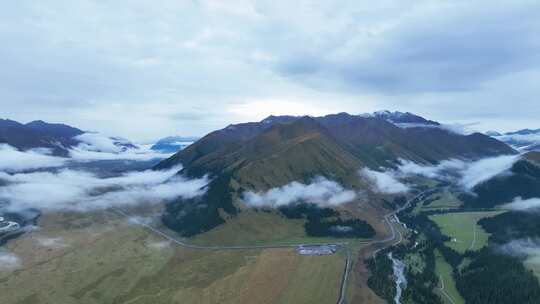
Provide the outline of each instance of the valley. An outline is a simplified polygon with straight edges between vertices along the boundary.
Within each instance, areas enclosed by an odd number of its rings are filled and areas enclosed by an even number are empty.
[[[0,304],[540,304],[540,88],[540,1],[408,1],[224,0],[107,1],[3,1],[0,28],[2,74],[0,78]]]
[[[462,135],[443,130],[439,124],[411,114],[378,113],[371,116],[341,113],[322,117],[272,116],[260,122],[233,125],[211,133],[185,148],[179,138],[166,138],[159,149],[168,150],[180,145],[181,150],[168,158],[156,159],[154,152],[146,152],[149,158],[122,160],[105,153],[93,160],[70,159],[53,168],[8,172],[0,176],[0,202],[8,219],[20,221],[16,236],[5,243],[0,251],[0,293],[9,293],[4,299],[9,303],[397,303],[476,303],[477,294],[494,293],[495,286],[485,286],[479,290],[469,288],[484,282],[498,266],[509,273],[498,277],[507,292],[516,284],[526,284],[530,289],[514,291],[513,298],[532,299],[539,291],[536,243],[513,245],[540,235],[535,213],[516,214],[536,202],[536,185],[540,184],[539,156],[533,152],[521,155],[504,144],[481,134]],[[451,143],[453,149],[441,150],[435,137]],[[497,292],[491,303],[505,303],[505,293]],[[402,127],[414,120],[414,127]]]

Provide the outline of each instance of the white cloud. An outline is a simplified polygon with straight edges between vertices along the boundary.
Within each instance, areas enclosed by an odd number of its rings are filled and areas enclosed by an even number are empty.
[[[155,242],[150,242],[145,245],[152,249],[161,250],[166,249],[171,247],[171,242],[169,241],[159,241]]]
[[[0,172],[0,179],[9,183],[0,188],[0,198],[8,202],[7,210],[22,210],[30,208],[35,208],[41,210],[62,210],[83,211],[108,208],[114,206],[131,205],[141,203],[154,203],[181,197],[191,197],[198,196],[204,193],[207,182],[206,178],[190,180],[176,175],[178,168],[174,168],[164,171],[156,171],[150,170],[139,172],[130,172],[117,177],[101,178],[87,172],[64,169],[57,172],[40,172],[9,174]]]
[[[540,131],[539,133],[529,134],[522,134],[506,135],[498,136],[497,138],[504,141],[511,140],[528,142],[532,143],[536,142],[540,142]]]
[[[44,168],[59,167],[65,164],[66,159],[49,155],[47,155],[43,149],[37,150],[31,150],[22,152],[6,144],[0,144],[0,171],[16,172],[35,169]]]
[[[81,149],[88,150],[88,151],[105,152],[118,153],[124,150],[122,146],[116,144],[116,141],[110,137],[104,136],[98,133],[85,133],[74,137],[75,139],[81,142],[79,145]],[[119,143],[128,144],[130,143],[126,140],[120,140]]]
[[[407,129],[408,128],[415,128],[419,127],[424,128],[436,128],[446,130],[446,131],[460,135],[468,135],[477,131],[472,128],[477,123],[459,124],[460,123],[449,124],[431,125],[419,123],[396,123],[395,125],[401,128]]]
[[[431,178],[435,178],[442,177],[446,172],[456,170],[462,170],[466,168],[466,163],[463,161],[455,159],[446,160],[442,161],[437,165],[424,165],[401,159],[401,164],[398,168],[399,172],[406,175],[420,175]]]
[[[379,172],[365,168],[360,171],[360,175],[368,179],[371,183],[374,191],[382,193],[391,194],[401,193],[409,191],[409,187],[401,182],[396,178],[392,172]]]
[[[536,133],[530,134],[521,134],[505,135],[494,137],[497,139],[501,141],[506,142],[519,148],[523,148],[529,145],[537,144],[540,143],[540,132]]]
[[[173,154],[167,153],[162,153],[150,150],[151,149],[128,149],[125,151],[117,153],[107,152],[100,152],[85,150],[78,147],[69,150],[70,157],[74,160],[79,161],[108,160],[124,160],[145,161],[155,159],[160,159],[167,158]]]
[[[37,237],[35,239],[39,245],[45,247],[58,249],[59,248],[64,248],[69,246],[62,237],[53,237],[55,238],[49,237]]]
[[[536,238],[526,238],[522,239],[514,240],[498,247],[498,250],[503,253],[514,256],[522,257],[526,254],[527,258],[525,261],[525,264],[529,264],[540,265],[540,240]]]
[[[20,267],[21,263],[19,257],[12,253],[8,252],[4,250],[0,250],[0,269],[7,270],[15,269],[16,268]]]
[[[275,208],[288,205],[297,202],[303,201],[316,204],[320,206],[335,206],[352,201],[358,196],[354,191],[345,189],[339,184],[322,177],[317,177],[309,184],[305,184],[297,182],[292,182],[281,187],[274,188],[265,192],[244,192],[243,197],[246,204],[251,207],[271,207]]]
[[[509,171],[513,165],[520,157],[519,155],[513,155],[509,156],[501,156],[489,158],[485,158],[468,164],[466,169],[462,173],[461,184],[468,189],[472,189],[473,187],[498,175]]]
[[[532,198],[523,200],[521,197],[517,197],[510,203],[506,204],[501,207],[520,211],[531,210],[538,210],[540,207],[540,198]]]
[[[158,158],[166,158],[172,155],[151,150],[149,145],[136,145],[125,139],[106,136],[99,133],[85,133],[74,137],[82,143],[69,150],[70,157],[74,160],[80,161],[103,160],[132,160],[141,161],[150,160]]]
[[[423,165],[405,160],[401,160],[401,165],[397,168],[401,174],[408,175],[421,175],[430,178],[436,178],[456,180],[462,186],[466,189],[472,189],[477,185],[490,179],[498,175],[509,172],[515,162],[520,159],[520,155],[502,155],[504,156],[491,157],[473,161],[466,161],[455,159],[446,160],[441,162],[437,165]]]

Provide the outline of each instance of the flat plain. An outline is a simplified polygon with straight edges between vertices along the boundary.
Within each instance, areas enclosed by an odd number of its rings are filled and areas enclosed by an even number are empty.
[[[196,250],[179,247],[146,229],[108,211],[87,214],[61,213],[44,215],[39,222],[40,228],[8,243],[6,251],[18,258],[14,266],[0,268],[0,293],[4,304],[19,303],[233,303],[335,303],[337,297],[345,260],[343,253],[327,256],[300,256],[292,249],[240,250]]]
[[[437,224],[441,230],[441,232],[451,238],[451,240],[445,243],[449,247],[461,253],[463,253],[468,250],[479,250],[487,244],[489,234],[482,229],[477,223],[480,219],[497,215],[505,211],[482,211],[478,212],[459,212],[431,215],[429,218]]]

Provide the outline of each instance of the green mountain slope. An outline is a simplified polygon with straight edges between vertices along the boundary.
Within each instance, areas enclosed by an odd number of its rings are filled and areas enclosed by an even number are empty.
[[[471,207],[475,207],[488,208],[511,202],[514,198],[519,197],[523,199],[527,199],[536,197],[540,197],[540,152],[530,152],[525,155],[513,165],[509,172],[505,172],[493,178],[478,185],[473,189],[474,195],[463,195],[464,202]]]

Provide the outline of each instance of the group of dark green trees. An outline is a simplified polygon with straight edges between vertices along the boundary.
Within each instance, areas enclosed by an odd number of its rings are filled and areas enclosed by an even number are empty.
[[[507,212],[494,217],[484,219],[478,222],[485,230],[491,234],[488,245],[479,251],[468,251],[461,254],[443,244],[449,240],[428,217],[428,213],[413,214],[411,211],[414,206],[399,215],[402,222],[406,223],[408,227],[421,232],[422,240],[418,239],[420,234],[412,234],[407,245],[401,245],[391,249],[396,258],[404,258],[408,254],[420,255],[425,264],[421,272],[407,267],[406,274],[408,284],[402,295],[402,303],[442,303],[440,296],[435,292],[440,283],[435,273],[435,250],[439,251],[453,269],[453,276],[458,290],[467,303],[482,304],[493,304],[522,303],[527,304],[540,303],[540,285],[538,280],[532,272],[524,267],[523,262],[526,255],[504,250],[504,245],[515,240],[540,238],[540,213],[530,212]],[[390,303],[395,295],[394,283],[392,275],[391,262],[385,255],[379,254],[376,260],[368,260],[368,267],[371,272],[371,276],[368,281],[369,286],[382,298]]]

